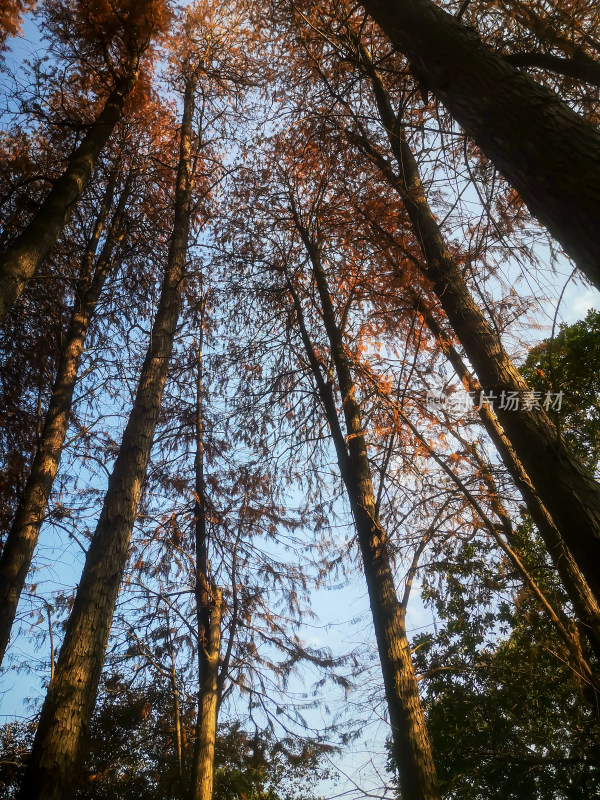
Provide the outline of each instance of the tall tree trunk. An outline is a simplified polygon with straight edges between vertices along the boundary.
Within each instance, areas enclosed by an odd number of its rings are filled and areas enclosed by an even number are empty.
[[[394,758],[398,769],[403,797],[412,800],[439,800],[440,795],[430,743],[413,667],[405,622],[405,606],[398,601],[390,562],[388,536],[379,520],[359,405],[355,397],[356,389],[340,331],[338,327],[318,247],[294,210],[295,222],[310,258],[341,394],[347,434],[345,442],[339,423],[330,385],[325,383],[302,318],[302,309],[296,297],[295,305],[302,336],[326,411],[337,452],[339,465],[353,514],[364,568],[390,718]]]
[[[167,615],[166,622],[168,630],[168,647],[170,659],[170,667],[169,676],[174,704],[173,712],[174,716],[175,740],[177,755],[177,765],[178,769],[176,781],[172,782],[176,785],[172,790],[182,800],[184,796],[183,788],[184,776],[184,749],[183,730],[181,722],[181,707],[174,645],[172,635],[172,630],[168,610]]]
[[[129,192],[128,183],[123,190],[103,247],[92,275],[96,252],[112,199],[114,187],[109,184],[103,204],[98,215],[94,231],[84,257],[79,275],[84,287],[78,289],[66,339],[60,358],[40,440],[23,495],[0,557],[0,665],[6,651],[19,600],[31,563],[60,461],[68,428],[78,371],[88,329],[96,308],[104,284],[113,264],[113,250],[122,236],[123,216]]]
[[[193,773],[193,779],[191,795],[192,800],[212,800],[214,777],[214,760],[219,701],[219,660],[221,636],[222,604],[222,590],[213,586],[210,604],[210,624],[204,644],[199,641],[198,647],[203,649],[201,681],[199,691],[199,701]]]
[[[200,304],[200,324],[197,365],[195,434],[196,440],[195,473],[195,543],[196,559],[195,592],[198,640],[198,701],[194,758],[192,768],[190,800],[212,800],[214,777],[214,754],[219,704],[219,658],[221,637],[222,591],[211,584],[208,552],[207,503],[204,464],[203,368],[203,351],[206,305],[207,298],[203,293]]]
[[[415,158],[404,136],[400,120],[394,113],[382,80],[365,50],[361,47],[360,60],[372,83],[381,119],[386,129],[399,170],[396,174],[367,140],[357,136],[360,143],[380,167],[385,177],[401,196],[424,257],[421,270],[432,286],[487,395],[499,399],[513,391],[522,395],[529,390],[527,384],[505,351],[496,333],[472,297],[459,266],[451,257],[436,219],[428,203]],[[525,471],[594,595],[596,602],[600,602],[600,485],[592,479],[564,443],[543,409],[506,409],[496,405],[496,415]]]
[[[514,532],[510,518],[499,499],[494,480],[487,466],[473,446],[469,447],[459,436],[461,443],[468,448],[475,459],[482,477],[488,490],[490,503],[500,522],[500,526],[495,525],[463,481],[434,450],[399,408],[398,412],[406,425],[429,453],[431,457],[454,482],[476,512],[492,537],[520,575],[525,585],[544,611],[566,648],[569,655],[569,665],[581,685],[592,689],[590,700],[595,712],[600,711],[598,700],[600,696],[600,679],[583,654],[579,632],[553,596],[548,596],[538,585],[535,579],[528,570],[518,550],[514,545]]]
[[[109,96],[103,109],[71,156],[70,162],[27,227],[0,256],[0,320],[4,317],[8,310],[14,303],[60,236],[76,204],[86,187],[93,172],[101,152],[105,146],[122,114],[124,104],[136,81],[139,70],[139,58],[136,58],[127,76],[119,81]]]
[[[191,79],[186,85],[176,189],[174,222],[164,280],[148,349],[142,368],[135,399],[108,485],[101,514],[87,554],[82,576],[68,622],[53,681],[48,690],[20,795],[21,800],[67,800],[72,794],[82,744],[92,715],[118,592],[127,561],[130,540],[159,413],[181,304],[190,222],[191,190],[191,152],[194,84]]]
[[[593,283],[600,289],[600,133],[563,103],[556,94],[538,84],[485,46],[476,34],[430,0],[363,0],[362,4],[398,49],[408,58],[417,78],[441,100],[453,116],[520,194],[531,211],[547,228]]]
[[[544,543],[572,604],[577,617],[596,657],[600,664],[600,607],[574,561],[551,517],[538,496],[531,481],[493,411],[487,404],[482,404],[478,412],[485,429],[496,448],[504,464],[524,499],[528,511]],[[441,327],[423,299],[415,296],[414,301],[427,326],[438,341],[456,373],[468,391],[479,392],[481,388],[477,381],[473,378],[462,358],[452,344],[450,337]]]

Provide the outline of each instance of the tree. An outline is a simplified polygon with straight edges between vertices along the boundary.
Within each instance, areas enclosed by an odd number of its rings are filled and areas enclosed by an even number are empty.
[[[151,339],[138,384],[138,390],[109,483],[98,525],[87,554],[84,569],[61,649],[54,678],[48,690],[21,792],[22,798],[57,798],[72,793],[72,783],[85,731],[92,713],[117,596],[127,558],[130,539],[157,421],[180,309],[187,254],[192,186],[192,127],[195,87],[193,77],[185,81],[184,107],[177,174],[173,229],[158,310],[152,328]]]
[[[345,437],[331,407],[330,390],[324,381],[319,363],[304,332],[303,337],[323,402],[328,410],[328,420],[333,433],[340,471],[346,487],[356,526],[368,590],[384,680],[395,754],[403,792],[415,798],[435,798],[439,796],[435,768],[431,753],[412,665],[405,624],[406,607],[397,598],[390,561],[388,537],[379,519],[360,410],[340,328],[337,322],[319,247],[300,218],[297,208],[292,205],[294,220],[310,258],[316,287],[320,298],[324,324],[328,335],[340,393],[347,433]],[[300,324],[300,306],[296,300],[295,305]]]
[[[585,689],[563,659],[563,651],[531,593],[513,584],[508,565],[491,560],[483,543],[471,540],[457,554],[440,553],[439,566],[449,577],[445,590],[440,592],[432,573],[427,580],[426,595],[439,620],[436,637],[422,637],[416,659],[427,687],[425,704],[434,748],[440,762],[440,778],[445,796],[467,800],[488,796],[519,798],[572,798],[597,795],[600,787],[600,763],[597,756],[598,720],[593,700],[586,702]],[[544,550],[527,520],[518,527],[517,536],[529,567],[549,590],[562,593],[544,567]]]
[[[18,74],[2,61],[8,87],[0,139],[0,249],[18,248],[39,222],[27,267],[36,270],[0,324],[0,446],[1,600],[0,651],[17,608],[18,634],[38,646],[39,656],[23,660],[18,639],[7,665],[37,673],[48,689],[38,726],[4,726],[0,793],[8,798],[147,797],[151,800],[308,800],[315,792],[305,774],[359,736],[390,731],[400,792],[418,798],[504,796],[574,797],[597,793],[600,637],[600,490],[594,481],[596,404],[567,403],[578,382],[595,395],[596,321],[534,350],[523,372],[513,356],[534,303],[519,287],[550,282],[536,243],[559,265],[554,244],[467,130],[475,131],[531,193],[545,186],[539,206],[584,261],[597,253],[595,234],[565,231],[576,207],[558,208],[556,184],[544,184],[546,149],[531,166],[513,158],[517,135],[504,139],[498,113],[512,94],[549,103],[535,117],[556,119],[555,146],[572,130],[579,148],[597,117],[597,11],[590,0],[457,0],[372,3],[383,23],[395,17],[404,55],[362,7],[343,2],[234,3],[225,11],[212,0],[202,0],[171,22],[166,3],[47,1],[34,19],[43,21],[46,50]],[[322,628],[309,607],[313,590],[332,589],[362,578],[354,595],[359,629]],[[65,177],[89,144],[82,183],[66,191]],[[545,412],[542,393],[562,389],[565,413]],[[410,601],[417,582],[434,610],[434,622]],[[464,390],[489,401],[456,412]],[[107,124],[96,130],[112,96],[128,78]],[[589,153],[581,151],[568,191],[573,193]],[[339,794],[389,795],[357,784]],[[597,199],[593,188],[581,202],[589,213]],[[507,79],[492,98],[490,75]],[[442,387],[444,403],[432,408],[431,395]],[[498,401],[506,394],[518,395],[518,408]],[[385,757],[375,742],[367,757]],[[428,37],[446,60],[441,68]]]
[[[6,47],[6,38],[10,36],[14,36],[19,33],[22,14],[34,5],[35,0],[2,0],[0,7],[0,51]]]
[[[396,593],[391,542],[381,516],[381,495],[375,488],[359,387],[353,374],[357,367],[347,349],[352,340],[347,321],[361,316],[361,299],[367,309],[372,297],[377,297],[378,285],[370,292],[369,281],[331,270],[329,263],[359,258],[346,237],[347,206],[332,191],[340,166],[331,152],[319,162],[315,161],[324,155],[318,147],[319,131],[299,127],[299,131],[273,143],[271,184],[259,176],[248,201],[254,216],[250,240],[239,245],[240,251],[257,263],[256,270],[260,276],[263,260],[271,267],[272,281],[264,291],[268,294],[278,292],[287,308],[288,326],[293,321],[324,415],[321,425],[327,424],[354,524],[369,597],[395,753],[401,783],[409,798],[438,798],[436,776],[413,669],[405,621],[408,589],[401,601]],[[311,321],[320,318],[322,333],[316,343],[313,338]],[[327,242],[329,229],[339,249]],[[238,222],[243,230],[248,237],[246,224]],[[300,143],[308,133],[309,144]],[[261,243],[266,252],[261,258]]]
[[[585,319],[572,325],[561,324],[558,334],[531,349],[521,370],[532,388],[541,393],[551,392],[562,393],[560,409],[552,410],[553,422],[571,448],[592,473],[596,473],[600,452],[600,433],[598,426],[600,387],[600,354],[598,346],[598,335],[600,331],[600,312],[591,310]]]
[[[600,135],[558,98],[484,45],[476,34],[430,0],[394,0],[392,4],[369,0],[362,4],[396,47],[406,56],[416,77],[442,101],[456,120],[519,193],[531,211],[560,243],[593,284],[600,287],[599,259],[600,243],[593,231],[600,212],[600,199],[595,189],[598,184]]]
[[[196,604],[198,672],[198,706],[195,749],[192,766],[191,789],[191,800],[212,800],[213,794],[215,744],[220,699],[219,682],[219,659],[221,636],[223,593],[211,580],[208,552],[207,520],[208,506],[204,472],[205,426],[203,410],[203,349],[206,307],[206,295],[200,298],[200,312],[198,353],[197,362],[195,431],[196,437],[194,510],[195,524],[195,598]]]
[[[124,675],[110,674],[102,681],[97,707],[91,722],[90,739],[78,784],[76,800],[105,800],[117,796],[123,800],[134,800],[142,795],[150,800],[173,800],[173,776],[177,769],[173,761],[173,719],[168,688],[161,682],[138,688],[128,686]],[[237,720],[218,726],[215,751],[215,800],[317,800],[313,788],[319,779],[330,776],[330,770],[322,764],[322,752],[292,740],[279,741],[268,731],[247,729]],[[0,767],[0,799],[12,800],[17,776],[23,772],[33,736],[33,726],[27,723],[9,722],[0,727],[3,757]],[[185,704],[182,710],[182,721],[187,737],[193,732],[193,704]]]
[[[7,311],[17,299],[44,259],[56,243],[74,207],[88,183],[101,153],[111,136],[140,73],[142,57],[149,47],[153,37],[164,28],[168,21],[168,11],[162,0],[149,5],[140,3],[136,0],[126,0],[121,8],[111,8],[107,15],[102,2],[96,10],[88,3],[81,4],[74,13],[58,0],[48,4],[50,24],[61,38],[80,56],[84,56],[97,68],[103,68],[114,81],[100,111],[73,152],[66,168],[26,227],[9,245],[0,256],[0,318],[4,317]],[[116,53],[115,63],[111,63],[109,53]]]
[[[118,204],[112,209],[118,166],[118,162],[107,185],[105,199],[99,210],[93,232],[82,260],[79,278],[80,283],[53,385],[43,428],[25,488],[3,548],[0,560],[0,664],[4,657],[21,592],[25,583],[58,468],[70,421],[73,397],[86,336],[105,282],[116,261],[115,250],[125,235],[125,209],[130,199],[132,171],[122,187]],[[99,246],[102,235],[105,239],[100,253]],[[108,214],[112,212],[112,219],[107,223]]]
[[[517,0],[502,0],[489,8],[484,20],[480,14],[481,6],[476,3],[462,4],[457,13],[460,19],[478,29],[487,44],[502,53],[503,57],[514,66],[535,70],[536,79],[556,88],[560,96],[572,105],[576,96],[582,102],[588,118],[594,118],[593,103],[589,86],[598,86],[600,72],[596,56],[599,48],[594,36],[595,6],[587,0],[576,5],[562,2],[548,6],[542,3],[522,3]],[[581,87],[581,83],[590,85]]]
[[[394,99],[361,36],[367,40],[373,35],[363,30],[362,20],[340,27],[333,15],[330,24],[309,20],[307,66],[342,112],[333,118],[347,140],[364,153],[402,200],[402,208],[390,206],[397,219],[371,223],[375,234],[382,237],[382,247],[390,247],[398,275],[416,266],[426,283],[412,294],[418,308],[434,307],[425,297],[430,286],[472,365],[487,396],[499,399],[509,392],[527,397],[529,388],[505,350],[496,329],[476,303],[460,266],[467,256],[448,243],[430,205],[415,155],[408,141],[407,125],[394,108],[407,102],[407,89],[402,81],[395,89]],[[486,426],[537,521],[584,625],[595,639],[597,650],[600,640],[599,585],[592,554],[599,548],[597,506],[599,488],[558,436],[543,408],[504,408],[497,403],[494,414],[484,413]],[[371,84],[374,104],[397,166],[393,169],[376,135],[363,120],[372,118],[371,106],[362,91],[357,97],[358,107],[353,107],[352,80],[347,65],[355,62]],[[420,253],[420,258],[406,246],[406,223],[410,225]],[[588,521],[581,520],[576,536],[573,529],[573,513],[581,513]],[[367,220],[374,214],[365,202],[356,205]],[[334,61],[330,74],[325,72],[324,52]],[[468,375],[453,356],[462,381]],[[331,43],[337,43],[332,56]],[[342,54],[342,66],[336,66]],[[582,548],[582,537],[588,546]]]
[[[436,294],[454,330],[471,362],[485,392],[499,398],[508,391],[526,394],[529,389],[505,351],[494,330],[474,301],[456,261],[452,256],[429,205],[419,173],[417,161],[403,133],[401,120],[395,116],[390,102],[372,63],[370,68],[377,105],[398,165],[398,173],[388,172],[388,177],[401,196],[424,256],[424,276],[432,282]],[[600,597],[600,585],[595,571],[590,565],[593,553],[600,548],[598,517],[600,510],[600,487],[589,479],[579,462],[560,439],[540,404],[537,408],[504,411],[499,405],[497,415],[542,502],[546,506],[571,553],[598,601]],[[572,534],[573,511],[582,516],[577,537]],[[585,529],[583,536],[588,545],[582,545],[580,537]],[[554,460],[552,469],[548,468],[550,458]],[[580,499],[574,506],[573,497]]]

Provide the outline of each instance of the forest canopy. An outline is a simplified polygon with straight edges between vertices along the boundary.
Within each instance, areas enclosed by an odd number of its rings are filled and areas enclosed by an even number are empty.
[[[600,287],[600,9],[592,0],[400,0],[171,3],[167,0],[0,0],[0,698],[0,798],[24,800],[99,800],[110,797],[162,800],[513,799],[565,800],[600,797],[600,506],[599,461]]]

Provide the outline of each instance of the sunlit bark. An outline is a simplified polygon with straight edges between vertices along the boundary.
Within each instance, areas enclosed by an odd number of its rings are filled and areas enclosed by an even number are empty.
[[[350,364],[336,318],[319,249],[302,223],[298,214],[294,212],[295,222],[309,255],[340,389],[347,436],[343,437],[330,385],[325,383],[303,320],[301,306],[296,296],[295,307],[301,333],[325,409],[336,449],[340,471],[346,488],[355,523],[368,591],[391,725],[394,759],[397,766],[403,795],[414,800],[439,800],[440,796],[435,767],[406,632],[405,605],[399,602],[392,573],[387,534],[379,520],[360,410]]]
[[[194,97],[193,81],[188,81],[186,86],[176,190],[174,222],[162,290],[133,406],[109,483],[102,510],[87,556],[52,682],[48,690],[20,795],[21,800],[65,800],[72,795],[82,742],[92,715],[118,592],[127,560],[130,540],[160,409],[180,308],[186,264],[191,202],[191,150]]]
[[[128,199],[128,186],[123,191],[109,230],[105,231],[105,220],[114,187],[109,185],[104,203],[98,214],[95,230],[85,255],[80,274],[81,285],[78,289],[66,339],[61,354],[38,447],[23,495],[0,557],[0,664],[6,651],[19,600],[31,563],[60,461],[67,433],[78,372],[88,330],[107,277],[114,262],[113,255],[115,247],[122,235],[124,207]],[[101,235],[107,235],[101,251],[96,260],[96,251]]]
[[[137,60],[128,75],[119,82],[108,98],[102,111],[74,152],[67,167],[27,227],[0,256],[0,319],[4,316],[20,295],[26,284],[34,275],[40,265],[60,236],[78,200],[87,186],[100,155],[122,114],[124,104],[132,89],[138,76],[139,67]]]

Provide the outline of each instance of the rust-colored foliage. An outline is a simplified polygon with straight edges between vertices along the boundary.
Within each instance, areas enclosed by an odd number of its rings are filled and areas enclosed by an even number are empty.
[[[151,0],[147,3],[140,0],[119,0],[115,3],[108,0],[95,0],[73,4],[60,0],[50,0],[45,5],[47,23],[57,43],[73,48],[93,66],[102,65],[112,71],[126,70],[134,57],[148,48],[153,40],[167,32],[172,16],[170,5],[164,0]]]
[[[21,30],[21,19],[23,14],[35,5],[35,0],[0,0],[0,51],[6,47],[6,38],[18,35]]]

